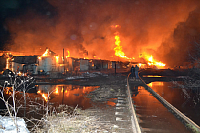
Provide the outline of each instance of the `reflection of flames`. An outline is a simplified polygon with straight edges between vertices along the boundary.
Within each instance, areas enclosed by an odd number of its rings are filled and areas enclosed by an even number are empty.
[[[6,94],[11,95],[13,93],[10,93],[14,90],[13,89],[12,87],[6,87],[4,91],[5,93]]]
[[[163,82],[152,82],[147,85],[151,87],[154,85],[157,86],[163,86]]]
[[[69,97],[70,91],[66,90],[65,91],[66,97]]]
[[[58,88],[57,87],[55,91],[53,92],[58,95],[59,93]]]
[[[6,69],[9,69],[9,62],[10,58],[7,58],[6,61]]]
[[[71,89],[73,90],[69,89],[66,89],[66,91],[62,85],[62,89],[61,87],[60,90],[58,85],[55,89],[56,90],[52,93],[58,96],[60,96],[63,92],[66,97],[71,97],[75,96],[72,94],[86,94],[94,90],[96,89],[92,87],[83,87],[81,90],[79,87],[76,89]],[[48,98],[48,94],[46,93],[42,93],[40,89],[39,91],[38,89],[37,94],[39,94],[43,97],[45,101],[49,101],[47,100],[51,97]]]
[[[37,92],[37,94],[39,94],[43,97],[45,101],[48,101],[48,94],[42,93],[41,92],[39,89]]]
[[[117,104],[115,102],[107,101],[107,105],[114,106]]]

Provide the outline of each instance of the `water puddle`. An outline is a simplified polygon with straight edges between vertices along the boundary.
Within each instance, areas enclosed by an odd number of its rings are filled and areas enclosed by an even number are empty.
[[[187,88],[183,88],[176,86],[171,82],[153,82],[149,84],[148,84],[152,89],[166,100],[175,107],[183,113],[198,125],[200,125],[200,111],[199,113],[200,107],[200,92],[199,88],[195,88],[191,89]]]
[[[142,128],[142,132],[147,132],[151,133],[160,132],[168,132],[185,133],[189,132],[184,126],[178,119],[174,117],[174,115],[167,110],[164,106],[143,87],[141,86],[130,86],[130,87],[132,94],[133,104],[135,105],[136,113],[139,118],[139,124]]]
[[[63,104],[74,107],[78,105],[79,108],[85,109],[91,107],[91,102],[89,98],[85,97],[88,93],[95,90],[99,86],[86,86],[68,85],[38,85],[37,88],[37,94],[44,98],[46,100],[48,96],[48,91],[49,93],[49,102],[54,104],[54,106],[59,106],[57,105]]]
[[[143,75],[143,77],[163,77],[165,76],[153,75]]]
[[[92,91],[93,91],[99,87],[97,86],[88,86],[68,85],[36,85],[34,89],[35,89],[34,93],[28,93],[24,96],[23,92],[16,91],[16,93],[15,97],[16,107],[19,107],[17,115],[20,117],[23,117],[29,119],[33,118],[36,119],[40,119],[46,114],[47,104],[47,100],[48,102],[48,107],[49,113],[55,112],[59,113],[60,112],[65,108],[69,114],[73,112],[74,108],[79,107],[77,108],[86,109],[91,107],[96,103],[93,103],[90,99],[85,96]],[[8,102],[12,104],[12,88],[9,88],[5,89],[4,94],[5,99],[6,99],[10,98]],[[7,111],[7,110],[3,101],[1,99],[0,102],[0,111],[1,115],[5,115],[5,111]],[[28,123],[28,126],[32,127],[31,123]]]

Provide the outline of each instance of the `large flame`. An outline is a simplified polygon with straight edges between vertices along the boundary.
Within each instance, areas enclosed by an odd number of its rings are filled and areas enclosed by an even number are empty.
[[[130,58],[124,55],[126,54],[121,50],[123,50],[121,44],[120,46],[121,40],[120,42],[119,32],[116,32],[115,35],[115,43],[116,47],[114,48],[115,54],[116,56],[127,59],[131,60],[132,59],[136,59],[134,57]],[[119,27],[117,24],[115,27]]]
[[[160,61],[159,62],[154,59],[152,55],[151,56],[145,55],[145,58],[148,62],[149,67],[150,66],[154,66],[152,65],[159,67],[163,67],[167,64],[165,64]]]
[[[120,46],[121,40],[120,42],[120,38],[118,34],[120,33],[116,32],[115,35],[116,33],[115,38],[116,41],[115,42],[116,47],[114,49],[116,57],[117,56],[121,57],[125,57],[125,55],[123,51],[122,50],[122,46]]]
[[[124,55],[126,54],[124,53],[121,45],[119,44],[121,43],[120,39],[119,32],[115,32],[115,43],[116,47],[114,49],[116,57],[117,56],[121,58],[129,59],[130,60],[135,59],[134,57],[130,58]],[[151,56],[148,56],[148,54],[144,54],[145,56],[143,57],[147,60],[147,64],[150,66],[157,66],[158,68],[166,66],[165,65],[165,64],[161,62],[156,61],[151,54]],[[118,25],[114,25],[116,26],[110,26],[113,28],[121,27]],[[141,66],[140,64],[139,66]]]

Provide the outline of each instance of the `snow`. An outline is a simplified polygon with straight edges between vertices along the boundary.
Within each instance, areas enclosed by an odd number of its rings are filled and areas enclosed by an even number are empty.
[[[83,79],[87,77],[91,77],[89,78],[93,77],[96,77],[100,75],[104,76],[108,76],[109,75],[99,72],[94,72],[92,73],[86,72],[81,75],[83,76],[73,76],[65,78],[67,79]]]
[[[16,127],[14,123],[13,118],[6,116],[0,116],[0,133],[29,133],[29,131],[26,127],[26,124],[23,118],[21,118],[17,117],[18,132],[16,131]]]

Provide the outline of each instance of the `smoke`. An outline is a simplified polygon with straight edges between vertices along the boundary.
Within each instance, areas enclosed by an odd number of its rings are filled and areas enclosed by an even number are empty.
[[[200,18],[199,20],[200,14],[200,7],[198,6],[194,11],[190,12],[186,21],[178,23],[176,28],[174,30],[170,37],[165,41],[162,44],[159,48],[162,54],[159,55],[163,57],[163,61],[168,62],[168,65],[172,66],[177,65],[183,65],[188,62],[192,63],[194,60],[192,59],[196,59],[199,58],[199,48],[200,42],[199,44],[200,38],[200,28],[199,23],[200,25]]]
[[[71,1],[67,0],[47,0],[49,1],[42,0],[45,1],[41,8],[32,6],[33,7],[27,9],[23,15],[13,18],[8,18],[6,22],[8,29],[12,36],[12,40],[7,45],[11,51],[15,51],[24,52],[24,54],[42,54],[47,46],[53,51],[62,56],[62,50],[63,48],[70,51],[70,56],[79,57],[87,56],[92,58],[94,55],[102,59],[113,59],[115,43],[115,32],[119,32],[119,34],[123,51],[127,57],[137,57],[142,53],[146,53],[151,54],[165,63],[169,63],[170,59],[165,57],[169,55],[174,56],[179,49],[179,44],[185,41],[178,40],[179,37],[186,37],[174,32],[179,31],[177,25],[181,25],[181,22],[189,21],[188,20],[190,12],[192,12],[197,8],[198,0],[189,0],[191,1],[183,0],[162,0],[158,1],[140,0],[75,0]],[[117,28],[113,28],[112,25],[121,25]]]

